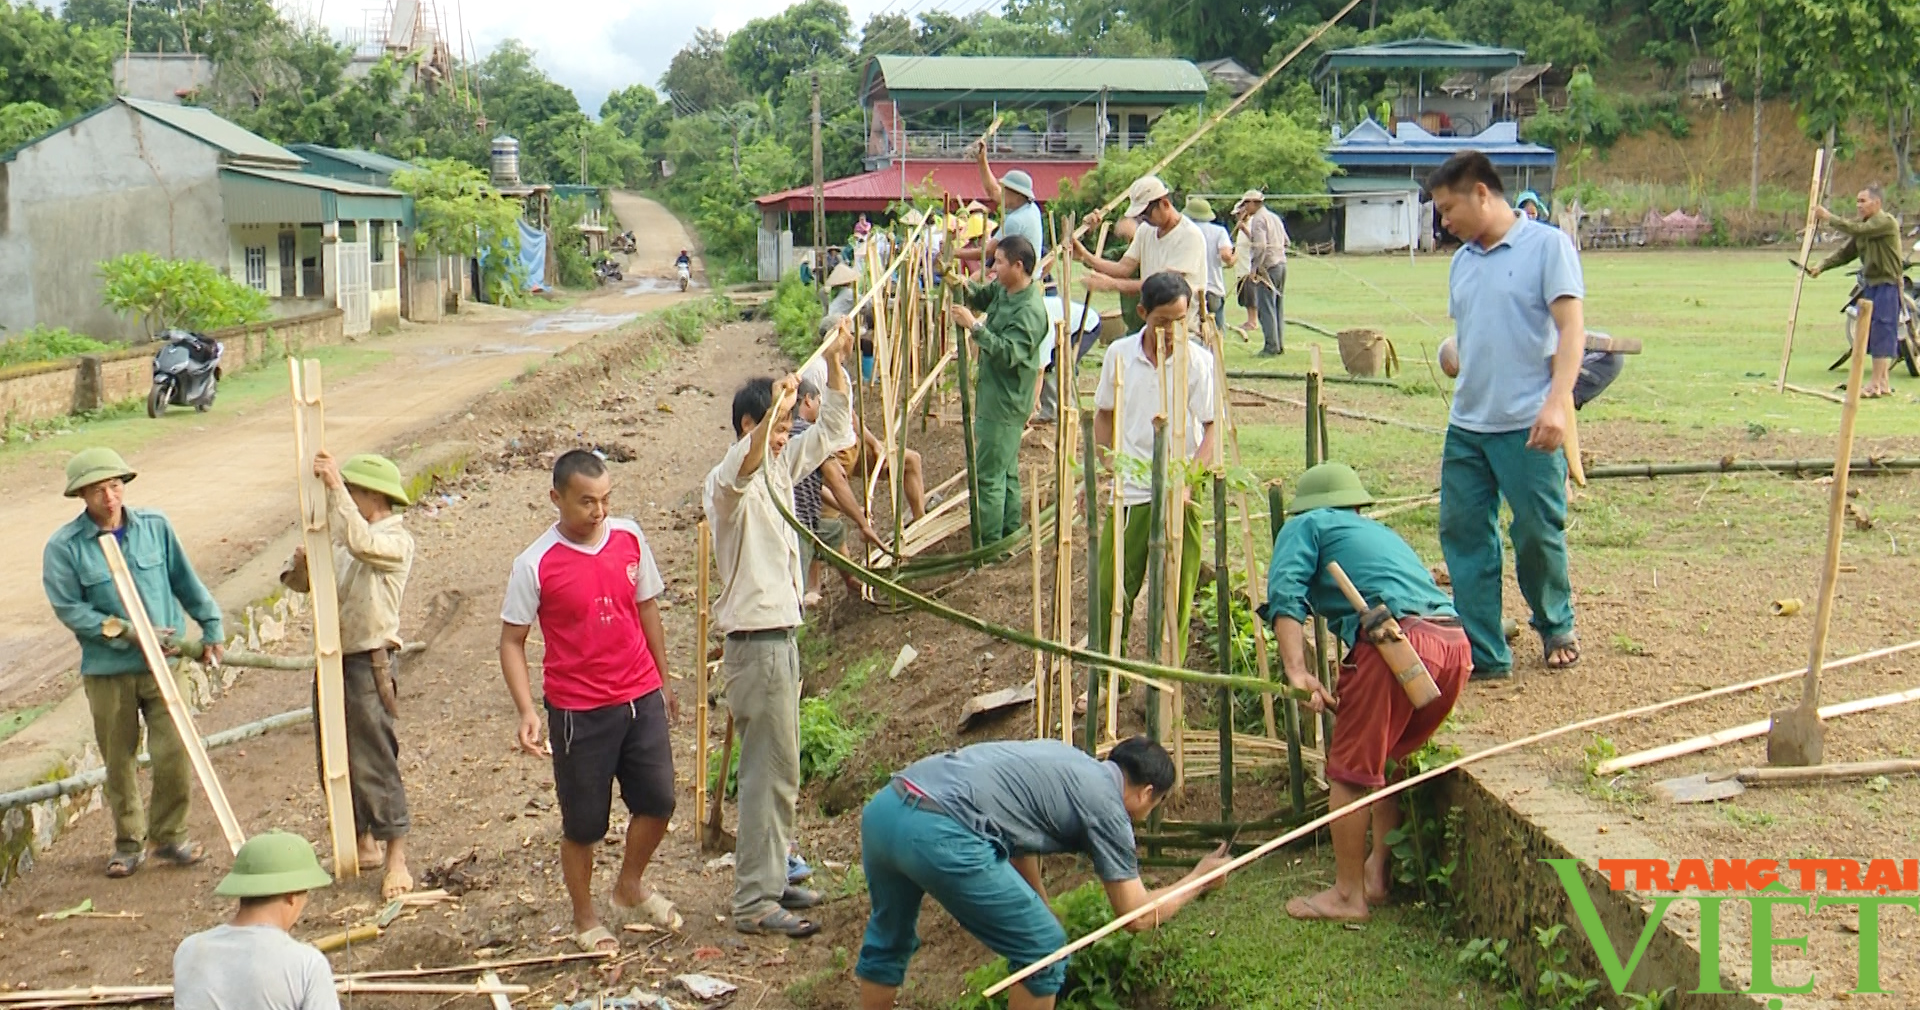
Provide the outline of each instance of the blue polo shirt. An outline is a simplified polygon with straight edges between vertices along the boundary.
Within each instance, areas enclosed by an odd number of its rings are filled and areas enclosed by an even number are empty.
[[[1551,383],[1551,365],[1559,337],[1549,306],[1562,297],[1584,298],[1584,284],[1577,251],[1568,237],[1559,229],[1521,217],[1491,250],[1468,242],[1453,255],[1450,273],[1449,315],[1455,321],[1460,368],[1449,423],[1475,433],[1494,434],[1530,428],[1543,404]]]

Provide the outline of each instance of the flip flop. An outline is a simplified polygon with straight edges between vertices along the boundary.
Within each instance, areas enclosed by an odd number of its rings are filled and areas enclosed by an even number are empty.
[[[155,858],[177,867],[187,867],[199,863],[205,856],[204,848],[199,842],[186,841],[158,847],[152,853]]]
[[[735,930],[748,935],[783,935],[792,938],[804,938],[819,933],[820,926],[810,920],[796,915],[785,909],[777,909],[758,920],[735,920]]]
[[[106,866],[105,874],[108,878],[119,879],[129,877],[135,873],[145,861],[144,853],[117,853],[110,858]]]
[[[1548,670],[1567,670],[1578,664],[1580,657],[1578,638],[1570,634],[1550,637],[1543,640],[1543,662]],[[1554,652],[1571,651],[1571,659],[1558,662],[1553,661]]]
[[[1371,915],[1355,917],[1331,914],[1315,902],[1316,895],[1295,897],[1287,902],[1286,911],[1290,918],[1305,921],[1355,922],[1367,922]]]
[[[818,906],[823,900],[819,893],[809,889],[790,885],[784,889],[779,901],[782,908],[794,911],[809,909]]]
[[[611,949],[618,951],[619,940],[603,926],[597,926],[573,936],[572,941],[581,952],[586,953],[602,952],[608,950],[603,945],[609,943],[613,945]]]
[[[637,905],[630,906],[622,905],[615,901],[611,902],[615,915],[623,924],[642,920],[651,925],[670,932],[680,932],[685,924],[673,903],[656,890]]]

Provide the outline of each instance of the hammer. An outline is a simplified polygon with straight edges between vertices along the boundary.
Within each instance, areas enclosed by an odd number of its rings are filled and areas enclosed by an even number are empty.
[[[1419,709],[1439,698],[1441,691],[1394,617],[1384,604],[1368,607],[1364,599],[1337,562],[1328,562],[1327,571],[1360,619],[1362,634],[1378,649],[1414,707]]]

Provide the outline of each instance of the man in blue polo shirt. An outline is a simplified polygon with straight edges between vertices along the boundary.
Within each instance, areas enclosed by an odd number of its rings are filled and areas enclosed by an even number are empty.
[[[1457,326],[1459,372],[1442,461],[1439,538],[1454,588],[1455,605],[1472,644],[1475,680],[1510,677],[1512,658],[1502,633],[1502,547],[1497,524],[1503,497],[1514,515],[1509,531],[1514,546],[1516,575],[1549,669],[1571,668],[1579,658],[1566,549],[1566,461],[1561,449],[1572,418],[1572,392],[1584,353],[1583,280],[1577,252],[1563,232],[1517,214],[1505,198],[1500,177],[1484,154],[1468,150],[1450,158],[1426,180],[1447,229],[1465,242],[1451,263],[1449,311]]]
[[[1061,742],[1042,740],[980,744],[922,759],[898,774],[866,804],[861,825],[862,860],[872,908],[857,965],[861,1010],[891,1010],[909,960],[919,945],[915,927],[923,898],[931,895],[963,927],[1017,971],[1051,954],[1068,940],[1047,903],[1039,857],[1066,852],[1088,855],[1117,916],[1160,898],[1179,884],[1151,892],[1141,884],[1132,824],[1145,819],[1174,784],[1175,769],[1166,749],[1142,736],[1119,742],[1103,762]],[[1064,958],[1009,990],[1009,1010],[1049,1010],[1067,976]],[[1157,927],[1209,886],[1172,899],[1126,927],[1137,932]],[[1226,855],[1207,855],[1181,883],[1224,865]]]

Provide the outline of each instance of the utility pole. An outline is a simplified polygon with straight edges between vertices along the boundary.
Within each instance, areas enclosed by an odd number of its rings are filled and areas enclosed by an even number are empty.
[[[588,137],[587,132],[583,130],[580,134],[580,144],[579,183],[583,186],[589,185],[588,158]]]
[[[820,85],[818,71],[811,73],[811,144],[813,187],[812,207],[813,227],[813,269],[817,272],[823,268],[825,239],[824,222],[824,196],[822,126],[820,107]],[[817,289],[824,307],[828,288],[824,277],[818,277]]]
[[[1753,126],[1749,210],[1757,212],[1761,170],[1762,115],[1764,60],[1764,23],[1763,14],[1756,17],[1756,58],[1754,66],[1753,99]]]

